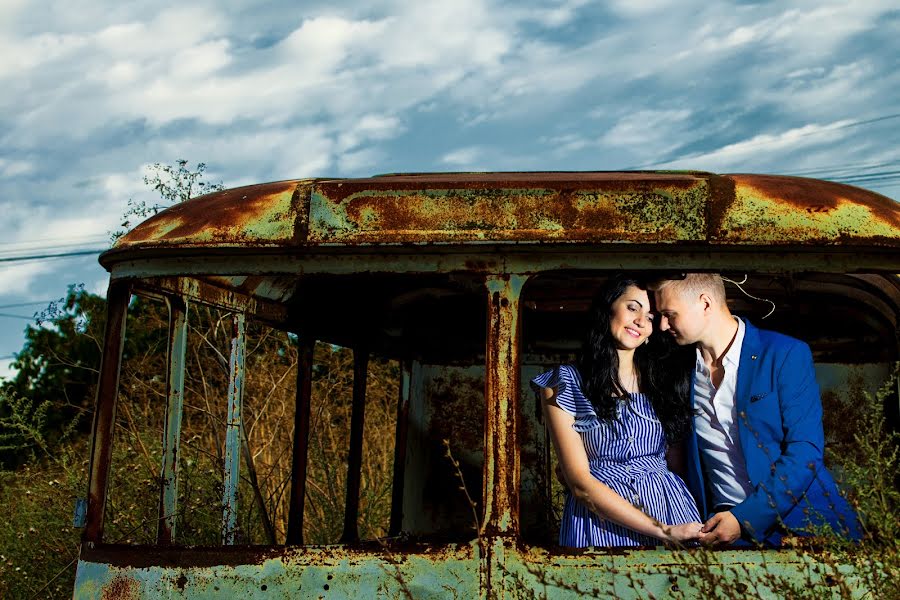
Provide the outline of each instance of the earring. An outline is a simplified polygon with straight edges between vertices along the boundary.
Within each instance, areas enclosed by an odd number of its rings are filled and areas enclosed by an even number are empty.
[[[649,336],[648,339],[647,337],[643,343],[644,344],[648,344],[649,342]]]

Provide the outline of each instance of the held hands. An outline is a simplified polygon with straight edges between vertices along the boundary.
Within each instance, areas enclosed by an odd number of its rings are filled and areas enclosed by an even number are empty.
[[[729,511],[724,511],[714,515],[703,525],[699,539],[702,543],[711,545],[715,544],[722,545],[732,543],[740,538],[741,532],[740,524],[735,516]]]
[[[694,541],[698,541],[708,545],[724,545],[733,543],[740,538],[741,529],[736,517],[729,510],[715,514],[704,524],[693,522],[670,526],[665,528],[667,542],[677,544]]]
[[[702,537],[701,529],[704,525],[696,521],[687,523],[664,527],[664,530],[667,537],[665,541],[671,544],[679,544],[687,542],[700,540]]]

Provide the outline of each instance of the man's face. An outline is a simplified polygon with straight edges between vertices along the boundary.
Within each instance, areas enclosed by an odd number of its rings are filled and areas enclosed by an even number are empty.
[[[679,345],[693,344],[699,340],[704,329],[706,322],[704,309],[705,305],[700,298],[692,298],[679,291],[673,285],[654,292],[656,308],[659,317],[659,327],[661,331],[668,332]]]

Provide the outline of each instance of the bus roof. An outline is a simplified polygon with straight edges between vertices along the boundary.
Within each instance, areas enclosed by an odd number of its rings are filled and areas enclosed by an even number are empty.
[[[796,246],[839,246],[900,249],[900,204],[886,196],[844,184],[789,176],[745,174],[718,175],[704,172],[551,172],[505,173],[472,173],[398,174],[358,179],[304,179],[254,185],[211,193],[173,206],[144,221],[117,241],[100,259],[105,267],[149,250],[167,249],[185,254],[243,248],[277,249],[407,245],[457,245],[503,243],[552,245],[578,243],[684,244],[716,247],[731,245]]]

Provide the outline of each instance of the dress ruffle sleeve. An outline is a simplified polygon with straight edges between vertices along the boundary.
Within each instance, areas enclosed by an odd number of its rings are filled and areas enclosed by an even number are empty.
[[[537,393],[542,388],[554,388],[556,392],[556,404],[565,412],[577,418],[583,418],[594,415],[594,411],[589,403],[580,392],[577,376],[573,366],[567,365],[561,365],[553,369],[545,372],[531,380],[532,387]]]

